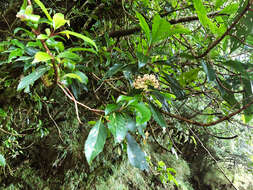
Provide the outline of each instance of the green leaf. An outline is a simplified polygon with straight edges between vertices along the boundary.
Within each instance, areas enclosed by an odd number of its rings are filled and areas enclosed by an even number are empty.
[[[163,113],[159,113],[161,112],[156,108],[154,104],[150,103],[149,106],[150,104],[150,109],[152,113],[152,115],[154,119],[161,127],[166,128],[167,126],[164,118],[162,114]]]
[[[126,136],[127,142],[127,149],[128,159],[131,165],[142,170],[149,170],[149,167],[145,157],[145,154],[141,149],[138,144],[132,136],[131,136],[128,132]]]
[[[20,91],[25,88],[26,88],[30,85],[32,84],[42,76],[46,72],[51,68],[46,66],[45,66],[41,66],[37,68],[37,69],[27,76],[21,79],[21,80],[17,88],[18,91]]]
[[[6,163],[6,161],[3,155],[1,153],[0,156],[0,166],[5,167]]]
[[[128,102],[134,99],[134,97],[130,96],[121,95],[118,97],[116,102],[118,103],[123,101],[127,101]]]
[[[39,0],[34,0],[36,4],[40,7],[46,16],[47,16],[48,20],[52,21],[52,19],[47,10],[43,3]]]
[[[215,81],[216,79],[216,74],[211,65],[207,63],[206,64],[203,60],[202,63],[202,64],[204,71],[207,75],[208,81],[210,82],[211,81]]]
[[[25,15],[25,20],[28,21],[32,22],[33,23],[38,24],[40,19],[40,16],[38,15],[31,14],[29,15]]]
[[[178,24],[176,24],[172,26],[170,30],[170,35],[181,34],[187,34],[191,33],[191,31],[183,26],[184,25]]]
[[[154,16],[152,27],[152,43],[154,43],[164,39],[168,37],[169,35],[170,37],[171,24],[164,19],[162,18],[158,15],[158,14]]]
[[[11,61],[19,56],[22,56],[24,52],[24,50],[19,48],[15,48],[17,49],[12,50],[10,54],[9,53],[8,61],[10,64]]]
[[[248,104],[253,99],[252,96],[253,92],[252,87],[252,83],[251,81],[246,79],[242,79],[244,92],[243,93],[243,101],[242,101],[244,106]],[[253,118],[253,105],[250,106],[246,109],[244,111],[244,122],[246,123],[250,122]]]
[[[69,51],[67,50],[63,52],[62,52],[56,56],[58,57],[56,58],[65,58],[70,59],[74,61],[81,61],[81,57],[77,54]]]
[[[198,68],[194,68],[196,69],[192,69],[186,72],[183,72],[180,76],[180,84],[185,85],[190,83],[196,80],[197,80],[199,71],[202,69]]]
[[[232,86],[224,80],[223,82],[220,78],[217,77],[216,82],[217,85],[220,93],[222,97],[231,107],[239,109],[239,104],[237,100],[235,99],[235,95],[228,90],[232,90]],[[220,81],[217,81],[218,80]]]
[[[221,14],[232,14],[236,13],[237,9],[238,11],[239,3],[233,3],[231,4],[230,4],[220,11]]]
[[[139,20],[141,28],[142,28],[145,33],[146,36],[148,40],[149,43],[150,41],[150,29],[145,19],[140,13],[136,12],[136,15]]]
[[[33,13],[33,9],[32,5],[28,5],[25,10],[25,14],[32,14]]]
[[[85,147],[84,150],[86,158],[88,163],[91,164],[92,160],[101,152],[102,152],[106,139],[107,135],[107,131],[105,127],[101,121],[101,118],[100,120],[96,122],[96,124],[91,130],[85,143]]]
[[[16,39],[12,39],[11,41],[11,45],[12,44],[22,49],[24,49],[24,47],[25,47],[23,43]]]
[[[44,40],[48,38],[49,37],[45,34],[41,34],[37,36],[37,39],[42,40]]]
[[[64,50],[64,46],[63,42],[59,41],[57,41],[53,38],[51,37],[46,40],[46,44],[47,44],[49,48],[53,48],[57,50],[59,52],[60,50],[60,52]]]
[[[119,143],[123,141],[125,138],[127,132],[127,128],[126,126],[127,122],[127,118],[123,115],[119,113],[114,113],[109,116],[109,120],[108,124],[107,124],[110,131],[114,137],[115,143]]]
[[[166,77],[164,79],[168,82],[170,86],[172,91],[179,100],[180,98],[180,100],[185,98],[185,93],[183,89],[177,80],[175,79],[171,76],[164,72],[163,71],[163,75]]]
[[[149,121],[151,117],[151,113],[149,108],[142,102],[135,105],[132,105],[132,107],[134,107],[137,113],[136,118],[136,123],[140,125],[144,124],[144,123]]]
[[[117,110],[118,108],[119,110],[119,105],[115,104],[107,104],[105,110],[105,115],[107,115]]]
[[[20,31],[22,31],[26,33],[28,37],[29,35],[30,38],[34,38],[35,36],[35,34],[28,30],[20,27],[16,27],[18,28],[15,28],[13,33],[15,34],[19,32]]]
[[[61,13],[56,13],[53,17],[53,26],[55,30],[59,28],[67,23],[68,23],[69,26],[69,20],[65,20],[64,17],[65,16]]]
[[[94,49],[90,48],[70,48],[66,51],[74,52],[72,51],[86,51],[97,54],[97,53]]]
[[[27,6],[27,0],[23,0],[23,3],[20,9],[23,10],[25,10]]]
[[[1,107],[0,110],[0,117],[4,117],[4,119],[7,115],[7,114]]]
[[[136,122],[133,118],[127,115],[127,122],[126,126],[128,131],[130,131],[134,133],[136,130],[137,129]]]
[[[80,76],[74,73],[68,73],[64,75],[63,78],[63,79],[68,78],[76,79],[80,81],[81,83],[82,81],[82,80]]]
[[[115,64],[111,67],[110,67],[108,71],[107,71],[102,79],[103,80],[112,76],[118,72],[121,71],[124,66],[125,65],[119,64]]]
[[[37,52],[35,55],[35,57],[33,61],[33,63],[41,62],[45,62],[52,59],[52,55],[51,57],[48,53],[44,52]]]
[[[80,71],[75,71],[74,73],[80,77],[81,79],[81,83],[84,83],[86,86],[88,82],[88,78],[85,73],[84,73]]]
[[[216,25],[216,24],[211,21],[207,16],[207,12],[201,0],[193,0],[194,8],[196,9],[197,15],[201,24],[207,29],[210,29],[213,34],[218,34],[219,30],[219,29]]]
[[[228,1],[226,0],[216,0],[215,5],[216,9],[217,8],[224,4],[225,1]]]
[[[79,33],[74,32],[72,31],[66,30],[59,33],[66,34],[68,38],[69,35],[71,35],[75,36],[83,40],[89,44],[95,47],[96,50],[98,50],[98,49],[94,41],[91,39]]]

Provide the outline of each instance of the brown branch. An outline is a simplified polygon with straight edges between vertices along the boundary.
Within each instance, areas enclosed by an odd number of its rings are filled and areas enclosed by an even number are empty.
[[[238,135],[236,135],[229,137],[218,136],[214,134],[208,132],[206,128],[204,128],[206,133],[209,135],[218,139],[229,140],[233,139],[238,137]]]
[[[109,33],[109,37],[120,37],[130,35],[141,31],[141,27],[139,26],[129,29],[114,31],[113,31]],[[191,16],[187,17],[183,17],[183,18],[169,20],[169,23],[173,25],[175,24],[189,22],[198,20],[198,16]],[[219,13],[220,11],[216,12],[213,12],[208,14],[207,16],[212,17],[219,16],[223,16],[227,14],[221,14]],[[164,16],[166,16],[165,14]]]
[[[232,117],[238,114],[244,110],[246,109],[253,104],[253,101],[251,101],[251,102],[247,104],[241,108],[234,112],[217,120],[213,122],[207,123],[203,123],[195,121],[182,117],[182,116],[170,113],[163,110],[159,110],[166,115],[171,117],[185,122],[193,125],[205,127],[213,126],[218,124],[226,120],[228,120]]]
[[[76,103],[89,110],[90,111],[97,113],[104,113],[104,110],[100,110],[91,108],[84,104],[78,101],[73,99],[73,96],[72,98],[70,94],[69,96],[69,94],[64,88],[60,82],[58,82],[58,85],[69,99],[73,101],[76,101]]]
[[[198,56],[195,56],[196,59],[197,57],[197,59],[205,57],[212,49],[222,41],[225,36],[229,35],[230,32],[236,25],[244,15],[249,9],[252,3],[253,3],[252,0],[249,0],[247,6],[245,8],[240,14],[237,18],[230,26],[226,31],[221,37],[217,39],[209,45],[205,52]]]

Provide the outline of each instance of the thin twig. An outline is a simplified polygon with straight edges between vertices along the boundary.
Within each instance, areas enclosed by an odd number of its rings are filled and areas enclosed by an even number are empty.
[[[5,133],[9,135],[16,136],[25,136],[25,134],[15,134],[7,131],[3,129],[2,128],[2,124],[0,127],[0,132],[1,130],[4,134]]]
[[[205,146],[203,143],[191,128],[188,123],[185,124],[189,127],[188,128],[195,137],[199,142],[200,144],[208,154],[215,162],[218,168],[224,176],[233,187],[235,190],[238,190],[233,183],[227,176],[223,170],[218,164],[218,162],[210,152]],[[176,108],[176,110],[178,113],[179,114],[180,114],[178,110]]]
[[[80,119],[79,114],[77,103],[77,102],[74,96],[69,89],[65,86],[64,87],[67,91],[68,93],[72,98],[74,102],[75,106],[75,107],[77,118],[80,124],[81,123],[82,123]]]
[[[249,107],[253,104],[253,101],[251,101],[251,102],[247,104],[241,108],[234,112],[215,121],[214,122],[204,123],[199,122],[191,120],[187,118],[183,117],[180,115],[173,114],[169,112],[163,111],[165,110],[159,110],[166,115],[171,117],[185,122],[191,124],[198,126],[207,127],[216,125],[226,120],[228,120],[232,117],[238,114]]]
[[[47,112],[51,120],[52,120],[58,131],[59,137],[60,138],[62,142],[64,142],[62,138],[60,128],[59,127],[51,115],[49,111],[48,105],[47,107],[46,105]]]
[[[247,6],[245,8],[240,14],[237,18],[230,26],[223,35],[210,44],[208,48],[207,48],[205,52],[200,55],[195,57],[196,58],[198,59],[201,58],[205,57],[212,49],[222,41],[225,36],[229,35],[230,32],[236,25],[248,10],[252,3],[252,0],[249,0]]]
[[[100,110],[91,108],[88,106],[76,100],[76,103],[89,110],[90,111],[97,113],[103,113],[104,115],[104,110]],[[62,85],[64,85],[59,83],[61,82],[58,82],[58,85],[69,99],[73,101],[74,101],[72,97],[67,93],[69,92],[66,92],[66,91]]]

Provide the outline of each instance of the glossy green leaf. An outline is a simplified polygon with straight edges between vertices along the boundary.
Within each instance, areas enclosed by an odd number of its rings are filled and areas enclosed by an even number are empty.
[[[35,34],[30,31],[26,29],[21,27],[18,27],[14,29],[13,33],[16,34],[20,31],[25,32],[27,35],[28,36],[31,38],[34,38],[35,36]]]
[[[150,41],[150,34],[151,36],[150,32],[151,32],[149,27],[145,19],[140,13],[136,12],[136,15],[139,20],[141,28],[142,28],[148,40],[149,43]]]
[[[46,40],[46,44],[47,44],[49,48],[53,48],[57,50],[59,52],[65,51],[64,50],[64,46],[63,42],[59,41],[57,41],[53,38],[51,37]]]
[[[98,49],[94,41],[88,37],[85,36],[79,33],[74,32],[72,31],[66,30],[59,33],[66,34],[67,36],[72,35],[79,38],[83,40],[89,44],[95,47],[96,50],[98,50]]]
[[[39,67],[34,71],[30,74],[21,79],[21,80],[17,88],[18,91],[22,91],[21,90],[26,88],[30,85],[31,85],[42,76],[43,76],[45,72],[46,72],[51,68],[46,66],[45,66],[41,66]]]
[[[24,47],[25,47],[23,43],[16,39],[12,39],[11,41],[11,45],[12,44],[22,49],[24,49]]]
[[[88,48],[70,48],[66,51],[74,52],[75,51],[85,51],[97,54],[97,53],[94,49]]]
[[[42,40],[44,40],[48,38],[49,37],[45,34],[41,34],[37,36],[37,39]]]
[[[65,16],[61,13],[56,13],[53,17],[53,26],[55,30],[56,30],[67,23],[68,23],[69,26],[69,20],[65,20],[64,17]]]
[[[81,57],[77,54],[69,51],[63,51],[65,52],[61,52],[61,53],[57,55],[57,58],[65,58],[70,59],[74,61],[81,61]]]
[[[116,102],[118,103],[124,101],[128,103],[127,105],[134,105],[138,103],[138,97],[136,96],[134,97],[130,96],[120,95],[117,100]]]
[[[119,64],[114,64],[113,66],[109,68],[109,69],[104,76],[102,80],[103,80],[112,76],[120,71],[121,71],[124,66],[125,65]]]
[[[0,166],[5,167],[6,163],[6,161],[3,155],[1,153],[0,156]]]
[[[92,128],[85,143],[85,147],[84,150],[87,161],[90,164],[97,155],[103,151],[104,145],[106,141],[107,135],[107,131],[104,125],[101,120],[97,121],[95,126],[93,127]]]
[[[46,8],[43,3],[39,0],[34,0],[37,5],[39,6],[46,16],[47,16],[48,20],[52,21],[52,19]]]
[[[40,19],[40,17],[41,16],[32,14],[30,15],[25,15],[25,20],[28,21],[32,22],[33,23],[38,24]]]
[[[135,140],[131,135],[127,133],[126,137],[127,141],[127,151],[128,159],[131,165],[142,170],[149,170],[149,167],[145,157],[145,153],[143,152],[138,144]]]
[[[156,108],[154,104],[150,103],[149,105],[150,107],[151,113],[152,111],[152,116],[154,119],[161,127],[166,128],[167,126],[164,118],[161,112]]]
[[[118,108],[119,110],[119,105],[115,104],[107,104],[105,110],[105,115],[107,115],[117,110]]]
[[[127,118],[127,122],[126,126],[128,131],[135,132],[137,128],[136,123],[136,122],[132,117],[128,116],[126,116]]]
[[[32,5],[28,5],[25,10],[25,14],[32,14],[33,13],[33,9]]]
[[[137,113],[136,114],[136,123],[140,125],[146,123],[144,122],[148,122],[149,121],[151,117],[151,113],[149,107],[147,106],[143,103],[139,103],[135,105],[131,105],[133,106]]]
[[[9,63],[14,59],[18,57],[23,55],[24,54],[24,50],[19,48],[15,48],[17,49],[12,50],[10,54],[9,53],[8,61]]]
[[[117,113],[111,113],[109,117],[108,127],[110,131],[114,137],[115,143],[119,143],[123,141],[125,138],[127,132],[127,128],[126,123],[127,125],[127,119],[123,114]]]
[[[35,57],[33,61],[33,63],[41,62],[45,62],[52,59],[52,55],[51,57],[48,53],[44,52],[37,52],[35,55]]]
[[[25,10],[27,6],[27,0],[23,0],[23,3],[20,9],[23,10]]]
[[[88,76],[87,78],[86,74],[80,71],[75,71],[74,73],[80,77],[81,79],[81,81],[80,82],[85,84],[86,86],[88,82]]]
[[[68,73],[64,75],[63,78],[63,79],[68,78],[76,79],[80,81],[78,82],[82,82],[82,80],[80,76],[74,73]]]

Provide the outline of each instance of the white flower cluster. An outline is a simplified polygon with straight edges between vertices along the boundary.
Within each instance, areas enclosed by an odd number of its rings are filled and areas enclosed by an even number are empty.
[[[138,78],[134,81],[133,86],[137,89],[142,89],[147,90],[148,88],[148,86],[153,86],[155,88],[159,88],[159,82],[156,78],[155,75],[152,74],[148,75],[150,74],[146,74],[142,77],[138,76]]]

